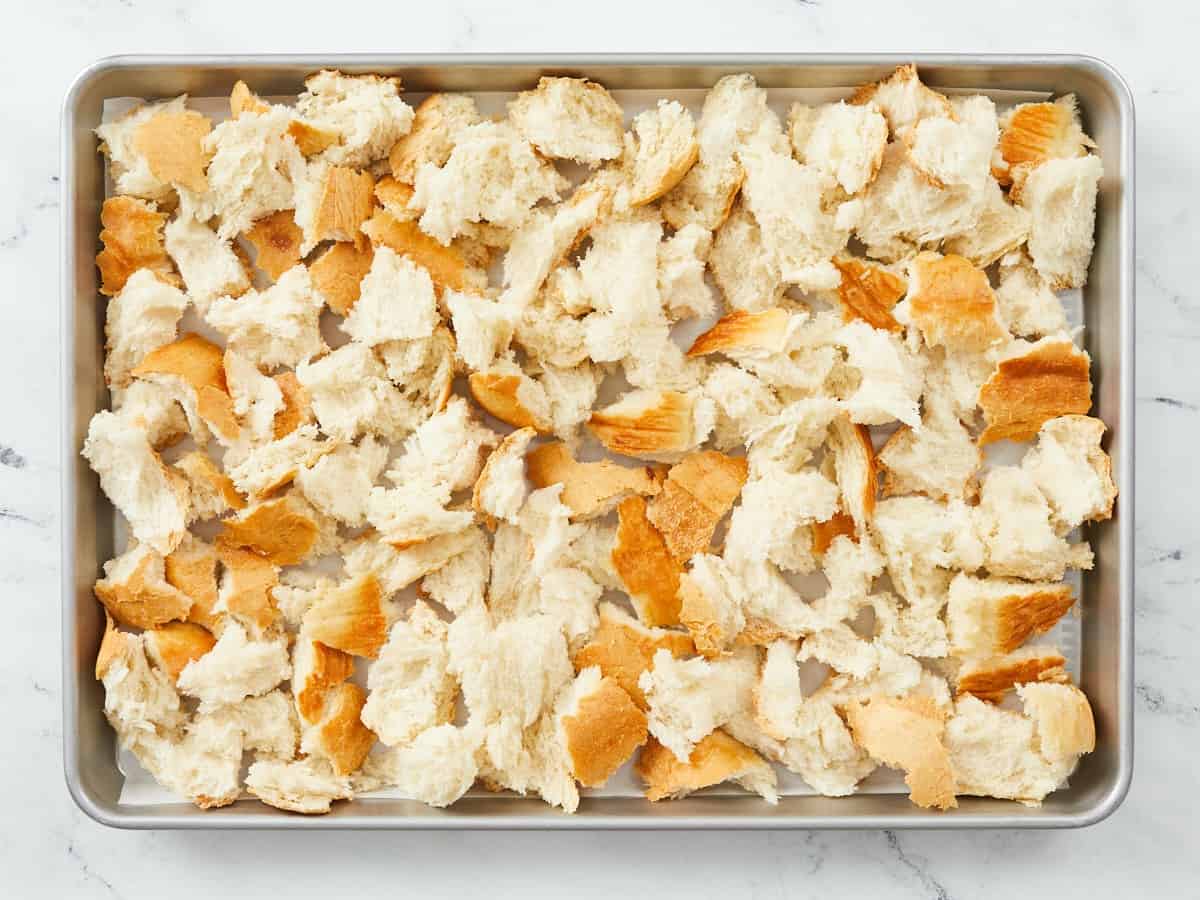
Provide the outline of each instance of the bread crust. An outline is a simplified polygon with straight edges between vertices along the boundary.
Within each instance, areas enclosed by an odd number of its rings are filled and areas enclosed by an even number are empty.
[[[251,548],[277,566],[297,565],[306,560],[315,546],[319,533],[318,523],[298,507],[289,495],[259,503],[236,518],[225,521],[219,540],[230,546]]]
[[[131,627],[147,629],[173,620],[186,618],[191,607],[190,598],[156,575],[155,568],[160,559],[154,552],[147,550],[123,580],[114,581],[105,576],[94,584],[94,594],[116,622]]]
[[[120,293],[130,276],[139,269],[148,268],[159,278],[182,289],[183,283],[165,249],[163,233],[166,215],[157,211],[152,203],[124,195],[107,198],[102,205],[100,219],[102,228],[99,237],[104,246],[95,258],[101,277],[100,293],[112,297]]]
[[[156,662],[166,673],[173,683],[177,680],[180,672],[192,661],[198,659],[212,649],[215,643],[215,638],[206,628],[191,622],[175,621],[154,627],[146,632],[147,646]]]
[[[999,600],[996,606],[996,635],[995,650],[998,655],[1012,653],[1030,638],[1048,632],[1076,601],[1069,585],[1061,585],[1051,589],[1010,595]]]
[[[273,425],[273,439],[278,440],[290,434],[300,426],[314,421],[314,415],[311,404],[311,396],[305,387],[301,384],[293,371],[285,371],[275,376],[275,381],[280,390],[284,405],[275,415]]]
[[[1027,648],[1027,652],[1005,656],[965,661],[957,674],[955,683],[957,694],[971,694],[989,702],[997,703],[1002,701],[1006,693],[1017,685],[1032,682],[1068,683],[1070,679],[1065,669],[1066,659],[1058,651],[1051,648]]]
[[[369,219],[362,224],[362,231],[376,247],[386,246],[402,256],[406,256],[426,270],[439,294],[446,289],[461,291],[469,288],[466,259],[456,246],[445,246],[421,230],[416,221],[401,221],[384,209],[377,207]]]
[[[184,187],[196,193],[204,193],[209,188],[205,172],[210,157],[203,148],[203,141],[212,129],[212,123],[206,116],[189,109],[178,113],[165,111],[158,113],[139,126],[133,137],[134,147],[144,158],[152,174],[161,182]]]
[[[853,520],[858,534],[864,534],[873,519],[878,489],[878,465],[869,429],[865,425],[852,423],[848,415],[844,414],[834,418],[829,431],[829,444],[833,454],[836,477],[842,496],[842,502]]]
[[[300,248],[303,241],[303,232],[294,220],[294,210],[284,209],[256,220],[251,228],[244,233],[244,237],[256,250],[255,266],[277,281],[282,274],[300,262],[301,258]]]
[[[352,655],[375,659],[386,640],[388,623],[382,607],[383,599],[379,583],[375,576],[369,574],[356,577],[320,598],[304,615],[301,628],[302,633],[329,646]]]
[[[996,315],[996,301],[986,273],[961,256],[922,253],[914,260],[908,298],[912,320],[921,331],[926,343],[931,347],[944,346],[956,351],[979,352],[1009,337]]]
[[[646,785],[645,797],[653,802],[664,799],[678,799],[705,787],[716,785],[743,775],[754,769],[770,770],[769,764],[750,748],[731,737],[721,729],[713,732],[697,743],[686,763],[680,762],[672,752],[654,739],[650,738],[635,764],[635,770]]]
[[[185,618],[213,632],[219,630],[221,614],[214,612],[218,597],[216,570],[218,559],[216,551],[211,545],[199,540],[192,540],[183,543],[164,559],[165,581],[188,596],[192,603]]]
[[[856,257],[838,256],[831,260],[842,276],[836,294],[841,305],[844,321],[863,320],[873,327],[894,332],[902,331],[902,326],[893,316],[891,311],[907,290],[907,284],[904,279],[882,267]]]
[[[351,241],[361,247],[367,240],[360,228],[373,211],[375,180],[369,172],[362,172],[345,166],[332,166],[325,171],[312,224],[312,241],[319,242],[324,240]]]
[[[526,455],[526,474],[535,488],[543,488],[556,483],[563,484],[560,501],[570,509],[573,519],[587,519],[607,513],[619,501],[630,494],[653,496],[661,491],[665,472],[659,466],[624,467],[607,460],[592,462],[580,462],[575,460],[567,444],[553,441],[535,448]]]
[[[117,629],[111,615],[105,610],[105,617],[106,624],[101,643],[95,662],[94,673],[96,680],[102,680],[114,662],[127,659],[131,649],[130,642],[131,636]]]
[[[280,615],[272,593],[273,588],[278,584],[278,569],[270,561],[250,550],[234,546],[218,539],[217,554],[224,571],[219,597],[228,613],[237,619],[251,624],[261,630],[269,629],[278,623]]]
[[[1000,440],[1026,441],[1032,439],[1047,420],[1069,414],[1086,414],[1091,407],[1092,393],[1089,356],[1064,339],[1043,342],[1021,355],[1002,360],[979,392],[979,402],[987,424],[979,439],[980,446]]]
[[[687,451],[692,442],[692,421],[693,401],[688,395],[675,391],[659,391],[654,403],[639,410],[614,412],[612,407],[595,411],[588,421],[588,427],[606,448],[615,453],[636,457]]]
[[[721,624],[721,617],[710,599],[692,577],[686,572],[680,576],[678,595],[680,603],[679,622],[687,628],[698,652],[707,658],[714,659],[727,654],[728,648],[737,636],[726,633]]]
[[[857,528],[853,517],[845,512],[839,511],[831,518],[823,522],[816,523],[812,526],[813,546],[814,555],[822,556],[838,536],[845,535],[853,541],[858,542]]]
[[[678,595],[679,583],[682,566],[671,554],[663,537],[647,518],[645,499],[635,495],[618,504],[619,520],[615,545],[612,552],[612,562],[627,591],[635,600],[641,618],[648,626],[667,626],[679,624],[680,601]]]
[[[681,564],[694,555],[707,550],[719,522],[734,505],[748,476],[748,463],[744,457],[733,457],[711,450],[693,452],[670,469],[659,493],[649,502],[646,516],[662,536],[673,557]]]
[[[361,293],[361,282],[371,268],[374,256],[373,247],[368,244],[360,248],[349,242],[337,242],[313,262],[309,269],[314,289],[323,297],[330,310],[343,317],[348,315]]]
[[[270,106],[250,90],[247,84],[239,79],[232,88],[229,101],[231,118],[236,119],[244,113],[260,114],[269,111]]]
[[[195,394],[198,415],[224,439],[231,442],[237,438],[240,428],[228,390],[224,370],[224,353],[221,348],[195,333],[189,332],[173,342],[149,352],[131,373],[136,377],[158,374],[175,376],[191,387]]]
[[[906,770],[905,782],[910,788],[910,799],[917,806],[944,810],[956,807],[956,783],[948,752],[943,742],[946,714],[931,698],[917,695],[895,698],[876,695],[866,701],[855,700],[844,706],[844,713],[855,742],[861,746],[874,758],[885,764]]]
[[[697,337],[687,352],[688,357],[694,357],[733,350],[759,350],[777,353],[784,349],[790,315],[786,310],[777,307],[757,312],[735,311],[724,316],[707,331]]]
[[[294,667],[294,678],[301,683],[293,685],[298,714],[306,722],[314,722],[320,719],[328,691],[351,677],[354,671],[354,661],[352,655],[328,646],[318,640],[309,641],[311,651],[307,666],[303,672]],[[308,639],[301,637],[300,641]]]
[[[352,682],[345,682],[330,688],[326,694],[323,717],[315,727],[316,739],[337,774],[346,775],[360,768],[376,739],[375,734],[361,722],[360,714],[366,698],[366,692],[358,685]]]
[[[522,375],[476,372],[469,375],[468,384],[473,398],[485,411],[501,421],[518,428],[532,427],[540,433],[550,432],[552,424],[541,420],[518,399],[518,392],[523,382]]]
[[[612,677],[601,679],[598,689],[580,699],[575,715],[563,717],[562,724],[567,752],[575,779],[587,787],[601,787],[647,739],[647,720],[645,714]]]
[[[646,709],[646,701],[638,683],[641,673],[652,668],[654,654],[661,648],[678,658],[690,655],[696,650],[692,639],[687,633],[662,629],[649,629],[623,614],[609,604],[601,604],[598,627],[587,644],[574,653],[572,662],[577,672],[596,664],[605,677],[612,678],[630,697],[639,708]]]

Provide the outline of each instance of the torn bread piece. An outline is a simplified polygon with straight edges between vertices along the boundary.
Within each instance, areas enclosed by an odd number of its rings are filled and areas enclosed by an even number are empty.
[[[296,472],[295,483],[308,501],[318,510],[352,527],[365,525],[367,503],[370,493],[386,464],[389,450],[388,445],[369,435],[360,439],[357,445],[341,443],[310,466],[301,468]]]
[[[747,624],[740,582],[720,557],[700,553],[691,558],[691,569],[680,576],[678,595],[680,604],[679,619],[691,635],[697,651],[708,659],[715,659],[728,654],[736,639],[745,631]]]
[[[360,790],[390,787],[404,796],[437,807],[449,806],[465,794],[475,783],[479,770],[477,757],[483,735],[476,728],[459,728],[449,724],[442,724],[424,731],[409,744],[391,748],[385,752],[369,756],[356,780]]]
[[[530,444],[537,434],[533,428],[521,428],[506,436],[489,455],[474,485],[471,507],[477,512],[494,519],[516,524],[518,514],[528,494],[525,478],[526,454]],[[545,487],[535,479],[531,479],[536,487]]]
[[[704,384],[704,394],[714,402],[717,414],[713,438],[718,449],[727,451],[746,444],[752,435],[769,427],[782,410],[782,403],[774,391],[754,375],[737,366],[721,363],[712,367]]]
[[[457,683],[447,670],[449,655],[446,644],[448,627],[428,605],[418,601],[405,618],[392,625],[388,638],[368,674],[369,693],[362,714],[362,722],[374,731],[382,742],[390,746],[408,744],[423,732],[453,719]]]
[[[953,652],[962,657],[995,657],[1013,653],[1030,638],[1046,633],[1074,604],[1075,598],[1069,585],[1051,582],[1028,582],[1002,578],[976,578],[960,572],[950,584],[946,616]]]
[[[695,317],[706,318],[714,314],[716,307],[713,292],[705,280],[706,263],[713,244],[711,233],[695,225],[687,225],[662,242],[658,250],[658,285],[661,302],[672,320]]]
[[[1036,270],[1024,254],[1013,253],[1001,259],[999,281],[995,291],[998,315],[1012,333],[1019,337],[1033,338],[1060,333],[1067,330],[1067,319],[1062,302]]]
[[[190,433],[186,414],[169,387],[149,381],[135,380],[125,389],[112,392],[112,409],[130,426],[145,432],[147,439],[155,450],[161,450],[176,443]]]
[[[300,471],[312,465],[335,447],[334,441],[319,440],[316,424],[305,424],[282,438],[252,449],[239,459],[226,461],[226,472],[239,490],[254,500],[268,498],[292,482]]]
[[[283,405],[274,418],[272,432],[276,440],[285,437],[304,425],[314,421],[310,395],[300,383],[294,371],[284,371],[273,377],[281,394]]]
[[[646,702],[638,681],[642,673],[653,666],[654,654],[661,648],[676,658],[691,655],[695,648],[689,635],[684,632],[645,626],[612,603],[604,602],[599,605],[599,625],[587,644],[576,651],[571,659],[578,671],[597,665],[605,678],[612,678],[640,707],[645,708]]]
[[[233,482],[204,451],[192,451],[181,457],[173,466],[188,480],[190,500],[189,521],[202,521],[223,516],[227,511],[244,509],[246,501],[237,490]]]
[[[336,243],[314,260],[309,268],[310,276],[314,290],[335,314],[344,316],[348,314],[361,295],[361,282],[372,267],[374,255],[373,247],[368,245],[360,249],[351,243]]]
[[[1003,114],[999,121],[1001,131],[992,167],[993,174],[1004,183],[1011,181],[1013,169],[1022,166],[1035,167],[1050,159],[1067,159],[1083,156],[1094,143],[1082,130],[1075,95],[1067,94],[1049,102],[1019,104]]]
[[[533,144],[544,157],[569,159],[593,167],[621,155],[623,148],[623,114],[621,108],[603,86],[585,79],[543,76],[535,90],[522,92],[508,104],[508,117],[522,135]]]
[[[379,579],[370,574],[351,577],[317,600],[304,615],[301,626],[301,633],[330,647],[357,656],[376,659],[386,639],[388,623]]]
[[[766,354],[777,354],[785,351],[793,326],[793,314],[780,306],[756,312],[734,311],[722,317],[709,329],[697,337],[688,351],[688,356],[700,356],[712,353],[759,352]]]
[[[536,489],[559,483],[563,485],[561,500],[570,509],[573,519],[589,519],[605,515],[630,494],[653,496],[661,490],[662,476],[654,467],[624,467],[607,460],[592,462],[578,462],[573,458],[570,448],[565,444],[557,442],[540,445],[526,456],[527,475]]]
[[[912,322],[920,331],[927,347],[944,346],[955,352],[982,352],[1004,340],[1008,334],[996,314],[996,299],[985,272],[960,256],[922,253],[911,264],[905,309]]]
[[[946,241],[943,248],[946,252],[963,256],[979,267],[986,268],[1008,253],[1018,250],[1029,238],[1032,225],[1031,216],[1024,208],[1014,204],[1009,200],[994,179],[988,179],[984,192],[984,200],[979,212],[979,217],[974,226],[963,233],[951,236]]]
[[[723,76],[706,95],[697,131],[698,159],[675,188],[664,195],[661,205],[664,217],[677,230],[693,222],[710,231],[717,229],[727,217],[743,181],[744,173],[734,154],[746,145],[761,143],[779,152],[788,152],[788,144],[778,117],[767,105],[767,91],[758,86],[750,74]]]
[[[751,749],[720,730],[716,730],[696,744],[687,762],[681,762],[673,752],[653,738],[640,755],[635,767],[646,786],[646,797],[652,801],[681,798],[700,789],[731,781],[774,804],[778,802],[776,775],[770,764]]]
[[[270,806],[287,811],[311,815],[329,813],[333,800],[351,800],[354,795],[350,779],[334,772],[328,762],[309,757],[301,760],[287,761],[272,759],[259,759],[250,766],[245,783],[248,792]]]
[[[304,235],[298,250],[301,256],[307,256],[318,243],[326,240],[361,243],[366,240],[360,228],[371,214],[374,207],[375,180],[371,174],[345,166],[330,165],[318,162],[308,166],[304,176],[296,183],[294,219]]]
[[[300,364],[296,369],[297,378],[311,396],[312,408],[322,430],[336,440],[352,441],[362,434],[374,434],[386,440],[395,440],[416,426],[417,413],[406,403],[406,399],[388,377],[387,369],[369,347],[357,341],[353,341],[312,362]]]
[[[1046,337],[1032,344],[1016,344],[997,364],[991,376],[979,391],[978,402],[983,411],[986,427],[978,439],[981,446],[999,440],[1025,441],[1034,438],[1045,421],[1056,417],[1071,414],[1086,414],[1091,406],[1092,390],[1089,355],[1064,337]]]
[[[336,774],[346,776],[360,767],[376,740],[376,735],[364,725],[360,717],[367,693],[357,683],[345,682],[330,688],[326,693],[319,718],[303,732],[300,749],[307,757],[327,760]]]
[[[167,217],[152,204],[130,196],[116,196],[105,199],[100,212],[101,230],[99,238],[104,246],[95,259],[101,278],[100,293],[110,297],[119,294],[130,276],[140,269],[148,269],[169,283],[178,286],[180,280],[164,247],[163,227]]]
[[[204,168],[206,159],[202,141],[212,127],[208,118],[186,108],[186,94],[170,100],[136,107],[114,121],[102,124],[94,130],[101,142],[100,149],[108,158],[117,192],[160,203],[171,199],[174,187],[179,184],[201,191],[205,188]]]
[[[267,370],[277,366],[295,366],[321,353],[326,347],[319,328],[319,317],[323,302],[314,292],[307,268],[298,264],[285,273],[270,287],[262,291],[252,290],[240,297],[221,297],[213,302],[206,315],[207,321],[226,337],[229,347]]]
[[[194,439],[202,446],[208,441],[211,429],[225,445],[233,443],[239,436],[240,428],[228,390],[222,349],[198,334],[189,332],[174,341],[148,353],[132,372],[135,377],[151,381],[171,391],[183,408]]]
[[[888,122],[873,103],[851,105],[839,102],[810,107],[797,103],[791,106],[788,116],[788,133],[794,154],[800,162],[833,176],[844,191],[851,196],[860,192],[874,177],[880,165],[888,136]]]
[[[255,221],[250,229],[243,234],[255,251],[255,266],[276,281],[287,271],[300,262],[302,255],[300,248],[303,241],[303,232],[295,220],[295,211],[286,209],[277,211]],[[230,293],[226,289],[218,293]],[[315,273],[309,273],[313,275],[315,284]]]
[[[206,316],[213,301],[222,296],[240,296],[248,291],[252,285],[247,265],[234,244],[221,237],[205,224],[180,213],[165,228],[165,248],[178,269],[190,299],[202,316]]]
[[[542,433],[550,431],[552,427],[550,400],[542,386],[523,372],[518,365],[508,360],[500,360],[489,372],[473,372],[468,379],[468,386],[475,401],[487,412],[499,420],[516,428],[531,427]]]
[[[472,488],[480,475],[486,450],[495,447],[499,440],[498,435],[477,420],[468,402],[460,397],[453,397],[444,409],[424,421],[404,442],[403,454],[388,470],[387,477],[398,486],[416,482],[447,485],[451,492]]]
[[[361,168],[386,156],[398,139],[410,131],[414,118],[413,110],[400,98],[400,79],[370,75],[350,76],[334,70],[323,70],[305,79],[305,91],[297,97],[296,110],[313,127],[337,135],[337,141],[321,151],[318,158],[331,164]]]
[[[977,528],[986,548],[986,567],[991,574],[1019,577],[1034,580],[1057,580],[1063,578],[1068,567],[1090,569],[1093,563],[1093,553],[1086,542],[1070,543],[1056,531],[1051,507],[1039,489],[1033,476],[1025,469],[1013,466],[999,466],[990,470],[982,480],[980,502],[976,510]]]
[[[603,675],[599,667],[594,665],[581,670],[556,706],[555,713],[573,778],[585,787],[602,787],[647,739],[646,716],[614,679]]]
[[[1036,166],[1020,183],[1019,193],[1014,185],[1014,199],[1030,213],[1032,223],[1027,248],[1036,269],[1055,291],[1085,286],[1094,242],[1095,212],[1099,181],[1103,175],[1103,164],[1098,156],[1088,155],[1069,159],[1053,159]]]
[[[837,298],[842,307],[843,319],[848,322],[859,318],[875,328],[890,331],[900,331],[902,327],[892,314],[893,308],[904,296],[908,289],[905,279],[886,268],[857,257],[841,255],[833,257],[833,263],[841,275],[837,288]]]
[[[213,607],[213,615],[218,617],[218,633],[223,633],[225,618],[231,618],[242,625],[254,637],[274,632],[280,616],[274,600],[273,592],[279,581],[279,567],[254,551],[234,546],[227,542],[218,540],[215,550],[223,568],[217,600]]]
[[[847,352],[847,365],[859,373],[859,384],[844,400],[844,404],[855,424],[885,424],[896,419],[912,427],[920,427],[918,403],[924,383],[924,360],[909,350],[896,335],[874,328],[862,321],[853,321],[838,329],[836,340]]]
[[[884,764],[904,769],[912,803],[924,808],[949,809],[958,806],[955,797],[957,786],[949,755],[943,739],[947,713],[928,698],[913,696],[897,699],[875,696],[866,701],[856,700],[845,706],[845,714],[854,739],[874,757]]]
[[[297,711],[302,722],[312,724],[319,720],[323,711],[327,694],[334,688],[351,678],[354,673],[354,661],[351,655],[305,636],[296,638],[293,648],[293,663],[292,686]]]
[[[908,160],[924,181],[938,189],[965,189],[977,196],[981,196],[990,177],[989,171],[992,153],[999,135],[994,102],[983,94],[951,99],[952,115],[919,118],[902,140]]]
[[[250,639],[240,624],[228,621],[212,649],[183,668],[176,681],[180,692],[199,699],[201,712],[238,702],[247,697],[265,694],[291,675],[291,666],[284,638],[258,640]]]
[[[671,461],[694,449],[706,439],[714,424],[715,410],[711,400],[675,391],[634,390],[628,393],[617,402],[593,413],[587,426],[607,449],[615,453],[657,460]]]
[[[492,368],[496,361],[507,354],[517,317],[512,307],[485,297],[448,291],[444,294],[444,301],[449,311],[455,333],[457,351],[460,358],[469,369],[476,372],[486,371]]]
[[[728,307],[735,310],[757,312],[777,306],[783,297],[786,289],[776,259],[764,244],[761,228],[744,203],[738,202],[720,226],[715,230],[713,245],[708,261],[713,277]]]
[[[104,563],[104,577],[94,584],[94,594],[117,623],[131,627],[150,629],[173,620],[181,620],[187,617],[192,605],[190,597],[166,581],[163,557],[147,544],[137,544],[121,555]]]
[[[1057,648],[1045,646],[1026,646],[1002,656],[976,657],[965,659],[955,675],[955,687],[958,695],[969,694],[991,702],[1000,702],[1009,690],[1016,686],[1033,682],[1069,683],[1070,678],[1065,669],[1066,659]]]
[[[832,454],[835,476],[842,499],[842,504],[854,521],[858,534],[865,533],[873,517],[878,489],[876,456],[869,431],[865,426],[853,424],[848,415],[844,414],[834,418],[829,431],[828,446]]]
[[[105,381],[112,387],[127,387],[131,380],[133,371],[148,353],[175,340],[178,323],[188,305],[188,297],[182,291],[161,279],[150,269],[141,269],[128,278],[120,292],[108,301],[105,326],[106,350],[104,369]]]
[[[218,598],[217,578],[216,574],[218,558],[215,550],[211,545],[189,534],[172,553],[164,558],[164,577],[167,583],[186,594],[191,604],[185,619],[200,625],[216,635],[221,626],[221,613],[215,611]]]
[[[1071,530],[1086,521],[1104,520],[1111,517],[1117,489],[1112,479],[1112,462],[1100,446],[1106,426],[1100,419],[1078,415],[1069,415],[1047,420],[1040,428],[1036,445],[1022,459],[1021,467],[1030,473],[1042,494],[1050,504],[1056,523],[1060,530]]]
[[[388,157],[391,174],[399,182],[412,185],[420,167],[427,163],[439,167],[445,164],[461,131],[468,126],[476,123],[480,118],[473,99],[467,95],[436,93],[430,95],[417,106],[410,131],[393,145]]]
[[[746,459],[727,456],[716,451],[698,451],[689,455],[670,469],[661,489],[648,504],[645,515],[663,537],[668,549],[677,561],[682,562],[707,549],[719,522],[733,506],[747,478]]]
[[[1094,750],[1095,730],[1090,704],[1076,687],[1054,684],[1031,684],[1017,688],[1023,699],[1027,698],[1024,711],[1020,713],[1000,708],[968,695],[956,699],[954,714],[947,723],[945,737],[959,794],[1014,799],[1028,805],[1038,805],[1045,796],[1060,787],[1075,767],[1081,754]]]
[[[141,430],[129,427],[117,414],[102,410],[92,418],[81,454],[99,476],[101,489],[128,522],[135,538],[162,554],[170,553],[181,542],[187,527],[190,499],[187,481],[164,464]]]
[[[654,109],[644,110],[635,117],[632,124],[634,151],[629,202],[631,206],[640,206],[653,202],[671,191],[683,178],[699,158],[699,145],[696,139],[696,126],[689,111],[676,101],[662,99]]]
[[[273,379],[263,374],[256,365],[233,350],[226,350],[223,362],[227,388],[233,403],[233,410],[243,425],[241,438],[257,444],[273,440],[276,415],[283,410],[283,395],[278,383]]]
[[[645,500],[639,496],[633,496],[621,501],[617,508],[619,520],[615,544],[612,551],[612,561],[624,588],[629,595],[642,622],[650,626],[674,625],[679,623],[679,608],[678,587],[682,566],[672,555],[663,537],[647,518]]]
[[[427,272],[408,258],[399,255],[387,247],[378,247],[375,252],[370,270],[360,283],[360,296],[341,324],[342,329],[356,341],[369,347],[395,340],[413,340],[430,337],[439,321],[433,284]]]
[[[912,64],[898,66],[886,79],[859,87],[849,102],[855,105],[874,104],[886,117],[893,136],[902,137],[922,118],[953,117],[953,109],[947,97],[929,88],[920,80],[916,66]]]
[[[923,417],[920,432],[903,425],[890,436],[878,453],[878,464],[883,473],[883,496],[888,497],[920,492],[933,499],[971,499],[977,492],[976,476],[982,464],[982,452],[958,417],[931,406]]]
[[[527,217],[531,208],[542,199],[557,200],[568,183],[549,162],[537,156],[533,148],[511,124],[485,121],[464,128],[448,159],[440,168],[426,162],[418,169],[414,183],[415,191],[410,206],[421,211],[420,228],[445,244],[466,231],[470,223],[487,222],[506,228],[518,227]]]
[[[279,498],[259,503],[244,510],[235,517],[225,520],[219,540],[231,546],[250,548],[277,566],[296,565],[306,561],[317,544],[319,525],[302,503],[290,493]]]
[[[742,490],[740,503],[733,511],[725,541],[725,557],[736,569],[746,563],[758,565],[771,562],[787,570],[804,573],[814,570],[816,562],[811,553],[811,524],[830,519],[839,508],[838,486],[815,469],[804,469],[798,472],[772,471],[749,478]]]
[[[484,291],[487,286],[486,272],[472,266],[459,243],[446,246],[420,229],[415,220],[400,220],[386,209],[376,208],[370,219],[363,223],[362,229],[376,249],[387,248],[414,263],[426,271],[439,295],[446,290],[467,291]]]
[[[457,533],[440,535],[430,540],[399,550],[375,533],[368,533],[351,543],[345,555],[345,567],[348,574],[355,576],[370,574],[377,576],[384,594],[391,595],[444,566],[451,560],[468,549],[472,543],[474,530],[466,529]]]

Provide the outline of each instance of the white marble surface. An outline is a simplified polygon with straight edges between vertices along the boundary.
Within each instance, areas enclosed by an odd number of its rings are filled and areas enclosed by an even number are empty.
[[[0,328],[8,339],[0,361],[0,578],[11,631],[0,659],[0,702],[11,725],[0,755],[0,861],[7,896],[105,897],[238,895],[423,894],[637,896],[652,883],[658,896],[828,896],[844,893],[929,897],[1009,897],[1022,890],[1061,898],[1128,895],[1195,896],[1197,835],[1190,813],[1200,793],[1195,757],[1200,737],[1200,655],[1192,591],[1200,581],[1200,543],[1183,492],[1195,489],[1191,451],[1200,434],[1200,303],[1186,287],[1196,256],[1193,211],[1200,194],[1194,151],[1200,136],[1191,72],[1200,12],[1192,3],[1041,0],[1036,3],[893,2],[744,0],[704,15],[702,3],[611,2],[581,6],[562,27],[543,2],[405,4],[394,2],[252,4],[246,0],[156,3],[145,0],[63,0],[7,5],[0,180]],[[328,834],[123,833],[96,826],[72,805],[62,780],[59,655],[57,397],[58,109],[73,73],[97,56],[134,51],[250,51],[267,50],[588,51],[1079,50],[1107,58],[1123,72],[1137,95],[1139,157],[1138,276],[1137,767],[1130,798],[1110,820],[1085,831],[1048,833],[462,834]]]

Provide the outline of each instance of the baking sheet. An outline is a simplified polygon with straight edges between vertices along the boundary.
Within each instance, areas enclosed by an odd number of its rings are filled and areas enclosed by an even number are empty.
[[[159,786],[130,753],[115,746],[117,764],[124,777],[119,803],[133,805],[179,804],[181,798]],[[1067,667],[1077,682],[1082,649],[1081,639],[1082,577],[1078,571],[1070,571],[1066,580],[1078,597],[1075,606],[1038,642],[1057,645],[1067,660]],[[698,118],[707,89],[679,90],[615,90],[610,92],[625,111],[627,127],[634,116],[663,98],[678,100]],[[815,104],[849,98],[854,86],[835,88],[772,88],[769,93],[769,106],[784,120],[792,102]],[[644,789],[628,763],[600,789],[580,789],[581,797],[641,797]],[[859,785],[859,794],[908,794],[901,773],[882,766]],[[1000,107],[1049,98],[1048,92],[1001,90],[944,89],[948,95],[986,94]],[[1003,442],[986,447],[983,468],[1019,462],[1027,446]],[[511,92],[469,92],[483,115],[504,115],[506,103],[516,95]],[[189,106],[219,123],[229,116],[228,99],[224,97],[189,98]],[[1082,291],[1060,293],[1070,326],[1075,330],[1077,343],[1081,343],[1080,330],[1084,322]],[[781,796],[803,796],[815,793],[799,776],[776,764]],[[689,346],[693,338],[711,325],[714,319],[694,319],[673,330],[673,336],[682,347]],[[137,98],[110,98],[104,102],[102,122],[112,121],[143,101]],[[181,329],[196,331],[216,340],[219,336],[190,309],[181,323]],[[348,340],[333,324],[337,320],[326,311],[322,329],[333,348]],[[621,379],[610,378],[603,384],[598,405],[613,399],[626,388]],[[589,436],[585,436],[580,455],[593,459],[609,455]],[[113,510],[115,546],[124,546],[126,528],[123,518]],[[739,787],[720,785],[699,793],[709,795],[745,795]],[[399,791],[384,790],[357,795],[360,799],[405,797]],[[400,607],[407,606],[416,596],[414,585],[397,596]],[[405,93],[405,100],[415,107],[427,94]],[[809,585],[795,584],[806,598],[820,594]],[[872,429],[878,447],[890,429]],[[292,104],[294,96],[267,97],[271,102]],[[169,459],[191,448],[187,441],[173,449]],[[489,417],[490,426],[505,433],[511,428]],[[467,796],[497,796],[480,788],[474,788]],[[106,197],[112,193],[112,182],[106,178]]]

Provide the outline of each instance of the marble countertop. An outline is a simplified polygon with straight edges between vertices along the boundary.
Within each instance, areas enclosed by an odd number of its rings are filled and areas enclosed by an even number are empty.
[[[0,701],[14,724],[0,754],[0,869],[13,896],[97,897],[259,895],[282,890],[291,896],[411,892],[430,897],[489,894],[617,896],[653,889],[659,897],[887,895],[936,898],[1013,896],[1021,888],[1060,898],[1134,895],[1152,881],[1159,896],[1180,896],[1195,891],[1195,830],[1189,813],[1200,791],[1194,752],[1200,744],[1200,643],[1191,593],[1200,581],[1200,544],[1189,506],[1173,501],[1194,482],[1192,449],[1200,436],[1200,302],[1186,288],[1195,253],[1191,211],[1200,197],[1200,171],[1194,163],[1200,120],[1189,77],[1200,12],[1194,4],[1113,0],[1000,1],[977,7],[960,2],[872,3],[855,0],[742,0],[734,13],[704,14],[704,4],[608,1],[555,28],[545,3],[515,0],[501,4],[455,0],[413,9],[395,2],[257,4],[219,0],[197,3],[138,0],[64,0],[12,5],[7,14],[9,46],[0,63],[8,88],[0,102],[5,138],[0,169],[0,326],[10,338],[0,361],[0,578],[14,636],[0,656]],[[1114,816],[1091,829],[1069,832],[678,833],[642,834],[133,833],[108,830],[87,819],[70,801],[62,778],[58,582],[58,110],[72,75],[94,58],[119,52],[327,50],[595,51],[1076,50],[1109,59],[1132,84],[1138,108],[1138,280],[1137,761],[1131,794]]]

